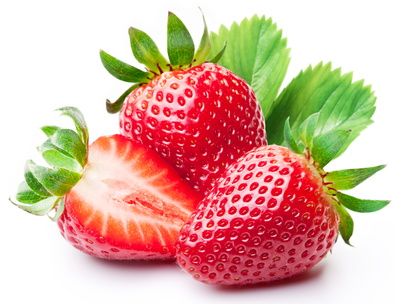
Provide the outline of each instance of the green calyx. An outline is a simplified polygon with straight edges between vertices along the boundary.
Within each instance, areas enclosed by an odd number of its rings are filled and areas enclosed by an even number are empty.
[[[339,231],[344,241],[350,245],[350,239],[353,233],[354,227],[354,223],[348,210],[364,213],[372,212],[380,210],[391,202],[388,200],[371,200],[361,199],[345,194],[338,190],[349,190],[354,188],[377,172],[383,169],[384,165],[366,168],[339,170],[340,171],[325,172],[323,169],[328,163],[339,156],[346,148],[349,144],[349,138],[352,133],[352,130],[333,129],[323,133],[317,132],[317,127],[319,112],[311,115],[299,125],[298,132],[300,140],[296,140],[290,127],[289,118],[286,120],[284,128],[284,138],[287,145],[290,149],[296,153],[305,155],[307,159],[311,162],[323,178],[323,182],[327,193],[332,196],[334,205],[340,217]]]
[[[117,79],[134,84],[127,90],[113,103],[108,100],[106,102],[107,112],[112,113],[119,112],[126,96],[136,88],[142,85],[149,83],[151,80],[164,72],[181,69],[187,69],[201,64],[207,61],[216,62],[220,59],[225,49],[225,47],[216,55],[210,60],[207,60],[211,50],[211,45],[207,25],[203,16],[204,30],[198,48],[195,53],[195,46],[191,35],[182,21],[174,14],[169,12],[168,16],[167,33],[167,48],[168,60],[163,56],[155,42],[144,32],[132,27],[129,30],[130,43],[133,54],[137,61],[145,66],[146,71],[141,70],[115,58],[101,49],[100,54],[102,63],[108,72]]]
[[[19,186],[15,197],[16,201],[10,200],[16,206],[30,213],[37,215],[49,215],[53,220],[57,220],[63,211],[64,197],[80,179],[86,163],[88,148],[88,139],[89,137],[86,123],[82,114],[77,108],[71,107],[65,107],[57,110],[63,115],[70,117],[73,121],[75,126],[75,130],[61,128],[57,126],[45,126],[41,128],[44,133],[47,137],[46,141],[37,148],[49,167],[41,166],[30,160],[25,163],[24,180]]]

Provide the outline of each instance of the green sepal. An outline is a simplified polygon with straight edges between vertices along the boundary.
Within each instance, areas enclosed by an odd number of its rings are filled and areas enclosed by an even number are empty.
[[[63,213],[64,212],[65,204],[65,200],[64,195],[63,197],[59,197],[59,199],[55,202],[54,206],[51,210],[50,212],[47,213],[48,217],[53,221],[56,222]],[[52,216],[52,211],[55,211],[53,215]]]
[[[46,197],[40,195],[35,192],[29,187],[25,181],[21,183],[20,182],[19,188],[18,186],[16,197],[15,197],[20,203],[29,204],[33,204],[46,198]]]
[[[347,210],[344,206],[337,202],[334,202],[335,207],[338,214],[340,218],[339,229],[340,234],[342,237],[345,243],[351,246],[350,241],[350,239],[353,233],[354,227],[354,223],[352,218]]]
[[[189,32],[183,22],[173,13],[169,12],[168,16],[167,35],[167,49],[168,55],[171,65],[175,68],[181,67],[185,65],[189,66],[192,62],[194,58],[194,54],[195,50],[193,40]]]
[[[351,134],[351,130],[334,130],[315,137],[313,140],[313,146],[312,144],[311,154],[314,160],[319,166],[320,168],[324,168],[328,163],[337,157]]]
[[[289,121],[289,118],[287,118],[286,122],[285,120],[284,131],[284,137],[286,145],[289,149],[295,153],[300,154],[304,153],[303,152],[303,147],[300,147],[297,143],[292,132]]]
[[[160,52],[157,46],[150,36],[149,36],[144,32],[135,28],[131,27],[129,29],[130,44],[135,58],[139,62],[145,65],[147,69],[155,74],[160,74],[164,71],[169,70],[170,66],[169,62],[166,60]]]
[[[369,200],[361,199],[339,192],[336,195],[337,198],[342,205],[348,209],[356,212],[365,213],[374,212],[380,210],[389,204],[391,202],[388,200]]]
[[[33,204],[29,204],[17,203],[13,201],[10,198],[10,202],[14,204],[14,205],[27,212],[32,214],[42,216],[47,214],[53,210],[61,199],[63,198],[60,197],[53,196],[46,198]],[[60,215],[59,213],[58,218]]]
[[[313,146],[313,141],[317,123],[318,119],[318,113],[317,113],[310,115],[304,122],[303,121],[299,127],[299,135],[300,139],[304,145],[304,146],[310,148],[310,150]],[[287,118],[289,127],[290,129],[289,119],[290,118]]]
[[[109,73],[113,76],[118,79],[126,82],[137,83],[148,83],[152,74],[148,72],[145,72],[126,63],[120,60],[119,60],[100,49],[100,57],[103,65]]]
[[[46,140],[38,149],[45,161],[51,166],[55,166],[67,169],[76,172],[82,172],[83,167],[69,152],[65,151],[54,145],[50,139]]]
[[[108,113],[113,114],[118,113],[121,109],[126,97],[134,90],[140,86],[140,84],[134,84],[123,93],[115,102],[111,102],[111,101],[107,99],[106,102],[106,109]]]
[[[50,167],[41,166],[30,160],[26,161],[24,173],[25,180],[19,186],[15,197],[17,202],[10,201],[21,209],[33,214],[40,215],[46,214],[53,220],[57,220],[61,215],[64,209],[64,196],[77,184],[81,177],[87,160],[89,135],[85,119],[79,109],[74,107],[64,107],[57,110],[63,115],[73,119],[75,130],[61,128],[57,126],[45,126],[41,128],[48,138],[38,149],[44,159]]]
[[[39,184],[40,192],[44,187],[49,196],[62,196],[69,192],[72,187],[78,182],[81,177],[81,174],[62,168],[53,167],[55,168],[49,168],[42,166],[37,165],[33,163],[29,163],[29,168],[30,172],[35,178]],[[30,183],[29,186],[33,191],[37,192],[35,186],[31,187]]]
[[[61,114],[62,115],[67,116],[72,119],[76,128],[77,133],[81,139],[86,148],[88,146],[89,142],[89,137],[88,128],[86,124],[86,122],[83,115],[79,109],[75,107],[64,107],[57,109]]]
[[[61,129],[60,127],[56,126],[45,126],[41,127],[41,129],[47,137],[49,137],[56,133],[59,129]]]
[[[18,187],[18,191],[16,197],[17,203],[10,199],[10,202],[23,210],[36,215],[43,215],[47,214],[54,222],[60,217],[63,212],[64,208],[64,197],[49,197],[45,198],[38,195],[32,190],[29,187],[26,182],[22,182]],[[54,216],[49,214],[55,209]]]
[[[59,129],[55,134],[50,137],[51,143],[75,159],[82,167],[85,165],[87,152],[87,147],[82,141],[79,135],[75,131],[68,129]],[[54,166],[60,166],[55,163]]]
[[[37,165],[32,160],[28,160],[25,164],[25,170],[24,175],[25,181],[29,188],[33,190],[37,195],[44,197],[49,197],[53,195],[40,183],[40,182],[36,177],[31,168]]]
[[[347,190],[351,189],[355,187],[370,177],[377,172],[381,170],[387,166],[381,165],[379,166],[365,168],[351,169],[333,171],[328,173],[325,178],[325,181],[332,183],[334,188],[338,190]]]
[[[206,61],[210,53],[211,49],[211,44],[208,30],[204,15],[202,14],[204,26],[204,30],[201,38],[199,46],[196,52],[194,57],[193,66],[196,66],[201,64]]]
[[[214,63],[218,63],[221,59],[226,49],[227,45],[227,43],[225,42],[221,50],[215,55],[214,56],[213,58],[209,60],[209,62]]]

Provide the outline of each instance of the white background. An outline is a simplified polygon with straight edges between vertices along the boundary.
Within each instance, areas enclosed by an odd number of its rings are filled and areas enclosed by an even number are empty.
[[[0,179],[0,303],[155,303],[293,303],[395,303],[393,286],[394,260],[394,206],[390,205],[380,212],[369,214],[353,214],[355,222],[354,248],[347,246],[339,240],[331,255],[305,275],[292,280],[272,285],[237,289],[212,287],[195,281],[172,263],[109,262],[92,258],[74,249],[60,236],[57,226],[45,217],[32,216],[11,205],[8,200],[22,179],[24,160],[36,157],[34,148],[44,140],[39,127],[57,120],[58,116],[52,112],[56,108],[69,105],[78,106],[84,113],[90,127],[91,139],[117,132],[117,116],[107,114],[104,105],[105,98],[115,100],[128,86],[109,75],[102,66],[99,57],[100,48],[123,60],[135,64],[129,46],[127,31],[130,25],[143,30],[153,37],[165,53],[165,40],[167,11],[173,11],[184,21],[197,41],[200,37],[203,27],[199,7],[203,10],[210,30],[217,31],[221,24],[229,25],[256,14],[271,17],[288,39],[292,58],[284,85],[309,65],[331,61],[334,68],[341,67],[343,72],[354,72],[355,80],[364,79],[377,94],[377,110],[374,116],[375,123],[362,133],[345,154],[330,165],[331,169],[339,169],[386,164],[388,167],[350,193],[363,198],[378,199],[392,199],[394,195],[394,131],[393,104],[395,100],[394,30],[395,26],[391,1],[213,1],[115,1],[42,1],[15,0],[0,2],[0,104],[1,160]]]

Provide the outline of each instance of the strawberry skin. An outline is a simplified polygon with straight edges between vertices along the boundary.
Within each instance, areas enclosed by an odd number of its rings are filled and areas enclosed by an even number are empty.
[[[320,173],[304,156],[296,154],[283,147],[271,145],[257,148],[247,153],[229,167],[210,193],[193,213],[182,229],[176,245],[178,264],[196,279],[208,284],[231,285],[249,284],[279,280],[303,273],[319,262],[333,246],[337,238],[339,229],[339,217],[334,206],[332,196],[326,193],[326,187]]]
[[[88,160],[81,178],[77,184],[66,194],[65,199],[64,211],[57,223],[63,236],[81,251],[100,258],[121,260],[128,259],[166,259],[174,257],[174,245],[180,229],[199,200],[200,196],[181,180],[177,172],[153,151],[140,143],[131,140],[121,135],[98,138],[89,148]]]
[[[261,109],[251,88],[245,81],[230,71],[214,63],[205,63],[185,70],[177,70],[165,72],[146,84],[133,91],[126,99],[120,114],[120,123],[121,133],[143,143],[156,151],[179,172],[182,177],[196,190],[205,193],[212,187],[215,181],[222,173],[226,167],[240,156],[253,148],[267,144],[264,121]]]

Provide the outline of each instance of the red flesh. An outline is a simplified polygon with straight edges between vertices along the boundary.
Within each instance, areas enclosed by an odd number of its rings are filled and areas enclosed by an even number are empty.
[[[91,255],[108,259],[165,259],[174,257],[174,243],[181,227],[200,199],[200,195],[191,189],[179,176],[177,172],[153,151],[140,143],[131,140],[121,135],[116,135],[109,137],[101,137],[89,147],[88,161],[81,179],[65,197],[65,210],[58,222],[63,236],[79,249]]]

